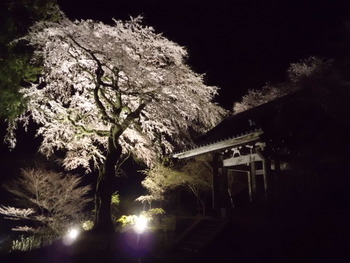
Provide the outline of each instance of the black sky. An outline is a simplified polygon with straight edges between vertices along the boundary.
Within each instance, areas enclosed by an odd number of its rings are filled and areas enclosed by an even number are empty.
[[[189,63],[198,73],[206,73],[207,84],[219,86],[221,90],[217,101],[226,108],[230,109],[233,102],[239,100],[248,89],[259,89],[267,82],[279,82],[285,79],[285,73],[290,63],[313,56],[333,57],[337,55],[336,45],[341,41],[344,29],[343,20],[346,15],[346,1],[336,0],[329,1],[317,0],[267,0],[263,1],[253,0],[131,0],[73,0],[57,0],[64,12],[71,18],[83,19],[90,18],[110,23],[112,18],[125,20],[132,16],[143,15],[145,24],[154,27],[157,32],[161,32],[167,37],[185,47],[189,50]]]

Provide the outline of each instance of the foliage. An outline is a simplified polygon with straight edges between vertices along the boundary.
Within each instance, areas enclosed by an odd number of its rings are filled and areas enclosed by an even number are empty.
[[[150,203],[154,201],[164,200],[164,197],[166,192],[175,188],[179,186],[184,182],[184,178],[186,175],[176,170],[166,166],[160,163],[157,163],[151,168],[143,171],[146,176],[142,183],[143,187],[147,189],[150,195],[140,197],[135,200],[139,201],[144,202],[146,201]]]
[[[289,85],[285,84],[277,84],[273,85],[269,83],[267,83],[262,89],[258,90],[248,90],[248,94],[244,95],[241,102],[235,102],[233,108],[233,113],[236,114],[257,106],[264,104],[277,98],[281,97],[290,93],[297,89],[294,88]]]
[[[326,60],[316,57],[311,56],[307,59],[302,60],[296,63],[291,63],[289,69],[287,70],[288,74],[288,79],[293,83],[299,83],[308,78],[322,74],[330,65],[330,60]]]
[[[22,208],[18,208],[7,206],[1,206],[0,208],[0,212],[1,214],[5,214],[8,216],[5,218],[15,220],[20,218],[21,219],[29,219],[29,216],[35,213],[35,210],[31,208],[24,209]]]
[[[119,205],[120,203],[120,198],[118,192],[116,192],[112,195],[111,202],[111,203],[115,205]]]
[[[33,249],[38,248],[41,246],[41,239],[34,235],[27,236],[23,235],[21,235],[20,234],[19,239],[13,240],[11,250],[14,251],[18,250],[21,251],[29,251]]]
[[[147,170],[143,171],[146,175],[145,179],[142,181],[142,185],[149,191],[149,195],[139,197],[135,200],[143,202],[147,201],[148,202],[164,200],[167,193],[181,186],[187,188],[196,198],[198,205],[198,210],[205,214],[205,201],[202,195],[210,191],[211,187],[212,168],[209,162],[210,156],[208,155],[202,155],[186,162],[186,163],[178,167],[172,166],[166,166],[160,163]]]
[[[40,65],[32,65],[29,63],[32,52],[32,49],[28,49],[23,41],[14,41],[18,38],[23,36],[36,21],[45,20],[57,21],[60,17],[60,12],[57,5],[56,0],[23,0],[13,1],[5,0],[1,2],[0,15],[0,88],[2,96],[0,98],[0,117],[5,118],[11,121],[19,114],[24,112],[25,108],[25,102],[18,90],[22,87],[27,85],[31,82],[36,82],[41,70]]]
[[[195,158],[187,161],[187,163],[180,168],[183,173],[187,175],[187,179],[184,184],[194,195],[196,197],[198,214],[206,215],[206,202],[205,200],[206,194],[210,192],[212,188],[212,172],[213,174],[211,163],[212,157],[209,153],[205,155],[202,155]]]
[[[141,215],[122,215],[119,219],[118,217],[117,223],[120,223],[123,230],[124,229],[134,225],[139,217],[142,216],[146,218],[151,222],[154,218],[157,215],[161,215],[165,214],[165,211],[161,208],[154,208],[146,211],[143,211],[139,214]]]
[[[83,217],[82,211],[84,207],[91,199],[86,196],[92,188],[89,186],[81,186],[81,177],[74,175],[67,175],[44,169],[28,169],[22,169],[21,177],[6,186],[7,190],[14,195],[20,208],[8,206],[1,206],[0,211],[7,219],[16,220],[23,220],[31,224],[13,228],[14,231],[32,232],[40,236],[51,239],[61,235],[67,230],[69,226],[80,221]]]
[[[123,215],[116,221],[119,223],[121,223],[122,228],[125,228],[126,226],[135,224],[135,223],[137,216],[138,215]]]
[[[277,98],[281,97],[307,86],[305,82],[309,81],[310,79],[314,79],[321,75],[330,65],[330,61],[321,59],[316,57],[309,57],[308,59],[302,60],[296,63],[291,63],[288,72],[288,82],[283,83],[279,84],[273,84],[267,83],[265,86],[258,90],[248,90],[247,94],[243,96],[242,101],[234,103],[233,109],[233,113],[236,114],[255,107],[273,100]]]
[[[111,199],[111,218],[114,223],[119,217],[120,215],[120,201],[121,203],[120,197],[118,192],[116,192],[112,194]]]
[[[160,208],[151,208],[153,209],[149,209],[146,213],[146,215],[152,216],[153,215],[158,215],[165,214],[165,213],[164,209]]]
[[[87,230],[91,230],[92,229],[94,224],[92,220],[88,220],[84,222],[83,221],[82,227],[83,229],[87,231]]]
[[[56,0],[20,0],[16,1],[10,0],[3,0],[1,9],[0,26],[0,31],[7,34],[1,34],[0,39],[1,44],[8,43],[17,38],[24,35],[27,31],[30,26],[35,22],[41,20],[53,20],[57,21],[60,16]]]
[[[9,120],[13,119],[19,114],[23,113],[25,110],[25,105],[26,101],[22,99],[22,95],[17,91],[23,83],[36,80],[37,76],[40,72],[40,67],[34,66],[29,66],[29,56],[25,54],[9,54],[5,60],[0,60],[0,65],[1,69],[0,74],[0,88],[2,92],[0,107],[0,116],[5,117]]]

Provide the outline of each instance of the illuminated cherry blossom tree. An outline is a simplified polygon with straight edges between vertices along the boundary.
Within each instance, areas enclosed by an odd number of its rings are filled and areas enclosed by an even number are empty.
[[[217,93],[217,87],[204,85],[202,75],[195,73],[186,63],[187,53],[184,48],[155,32],[153,28],[141,25],[141,18],[136,18],[126,22],[116,21],[111,25],[90,20],[74,21],[65,18],[58,23],[38,23],[32,29],[27,39],[36,50],[33,63],[43,62],[44,68],[39,84],[20,90],[27,101],[27,112],[19,117],[9,125],[7,140],[13,147],[15,143],[14,131],[19,121],[27,126],[31,119],[40,125],[36,133],[43,138],[39,151],[48,156],[52,156],[58,151],[65,154],[61,164],[67,169],[85,168],[87,173],[98,167],[99,171],[95,200],[96,209],[95,220],[95,228],[102,231],[113,229],[110,217],[110,200],[114,190],[113,179],[126,157],[131,156],[151,166],[157,158],[189,145],[194,134],[199,134],[214,126],[226,112],[211,101]]]

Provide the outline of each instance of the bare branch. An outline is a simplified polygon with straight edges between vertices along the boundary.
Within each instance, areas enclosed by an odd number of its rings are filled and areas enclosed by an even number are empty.
[[[102,137],[109,136],[111,132],[102,130],[89,129],[87,128],[83,125],[78,124],[72,119],[70,115],[68,115],[68,119],[75,127],[80,129],[86,134],[95,134]]]
[[[39,231],[49,233],[53,235],[59,235],[65,232],[71,223],[76,223],[83,218],[82,213],[84,206],[92,199],[86,196],[91,189],[91,186],[81,186],[81,177],[74,175],[65,175],[48,170],[42,169],[23,169],[20,180],[14,181],[12,185],[17,185],[17,189],[22,189],[22,191],[17,190],[17,195],[21,206],[27,208],[19,208],[8,206],[0,206],[0,214],[4,215],[6,219],[15,220],[28,220],[34,222],[39,228],[31,227],[30,229],[25,226],[19,226],[14,229],[23,231],[34,229],[34,231]],[[16,192],[11,192],[15,194]]]

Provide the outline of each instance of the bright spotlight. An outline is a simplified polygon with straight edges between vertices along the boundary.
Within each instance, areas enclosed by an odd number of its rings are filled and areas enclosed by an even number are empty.
[[[75,239],[76,239],[79,233],[79,231],[78,230],[74,228],[75,229],[70,229],[70,231],[68,233],[68,237],[74,240]]]
[[[63,242],[67,245],[71,245],[75,240],[78,236],[79,234],[79,230],[75,228],[71,228],[67,233],[63,239]]]
[[[146,217],[142,215],[141,215],[137,217],[135,221],[134,228],[135,232],[139,234],[141,234],[146,230],[148,223],[149,219]]]

